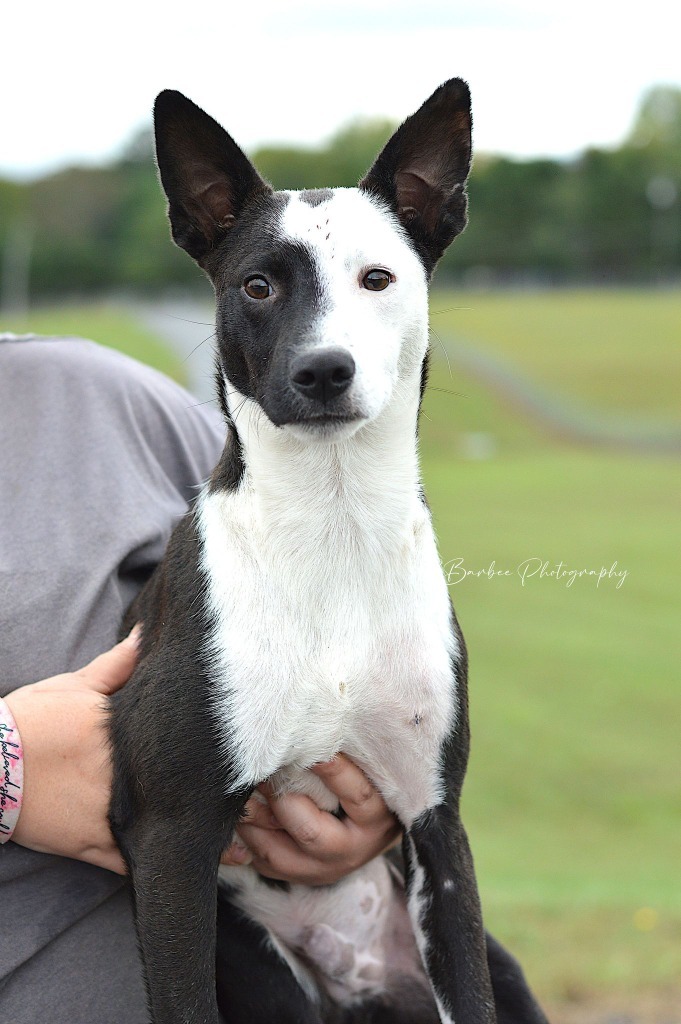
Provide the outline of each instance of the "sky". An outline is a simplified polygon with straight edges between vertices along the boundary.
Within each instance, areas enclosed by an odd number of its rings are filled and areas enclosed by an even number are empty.
[[[418,107],[441,82],[452,76],[465,77],[472,89],[475,149],[517,156],[569,157],[589,146],[614,147],[627,135],[643,91],[656,84],[681,85],[681,5],[659,0],[637,5],[600,0],[571,0],[570,4],[539,0],[468,0],[467,4],[437,0],[369,0],[320,3],[253,0],[250,4],[196,0],[179,4],[124,0],[108,6],[77,0],[27,0],[2,5],[2,102],[0,106],[0,175],[26,179],[74,163],[94,164],[112,158],[149,119],[154,97],[163,88],[178,88],[218,119],[247,151],[265,142],[321,143],[347,122],[360,116],[402,119]]]

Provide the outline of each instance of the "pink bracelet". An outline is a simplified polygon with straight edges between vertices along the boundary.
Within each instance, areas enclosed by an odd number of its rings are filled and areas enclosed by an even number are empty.
[[[11,839],[19,817],[22,801],[23,775],[23,751],[19,734],[15,720],[6,702],[0,698],[0,845]]]

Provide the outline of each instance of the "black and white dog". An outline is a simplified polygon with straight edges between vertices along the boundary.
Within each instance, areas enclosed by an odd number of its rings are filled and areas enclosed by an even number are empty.
[[[215,1024],[219,1011],[233,1024],[317,1024],[321,1022],[535,1024],[545,1021],[515,962],[483,929],[474,869],[458,808],[469,748],[466,650],[450,601],[419,476],[416,423],[425,382],[428,339],[427,283],[441,254],[466,223],[465,184],[472,156],[469,88],[456,78],[443,85],[398,129],[357,188],[274,193],[225,131],[184,96],[168,90],[157,98],[155,116],[158,161],[174,236],[213,281],[217,298],[218,386],[228,430],[224,453],[209,483],[172,537],[165,559],[127,615],[125,627],[143,620],[141,660],[131,682],[113,699],[114,790],[109,820],[132,877],[136,922],[154,1024]],[[325,810],[337,810],[337,801],[308,768],[342,750],[363,769],[403,825],[406,884],[384,856],[330,887],[273,885],[249,867],[217,869],[254,786],[270,778],[279,791],[307,792]]]

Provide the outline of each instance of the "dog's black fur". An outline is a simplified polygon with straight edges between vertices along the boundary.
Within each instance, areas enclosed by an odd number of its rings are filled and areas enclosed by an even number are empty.
[[[110,823],[131,874],[137,930],[154,1024],[215,1024],[219,1010],[233,1024],[434,1024],[439,1018],[435,1003],[410,990],[349,1008],[308,998],[286,963],[268,944],[264,929],[231,904],[227,887],[218,892],[217,867],[221,851],[229,844],[252,787],[229,789],[230,755],[220,750],[210,698],[211,668],[203,651],[210,624],[195,516],[191,510],[172,536],[165,559],[125,617],[123,635],[137,621],[144,622],[139,664],[131,681],[112,700],[111,731],[115,770]],[[256,252],[259,266],[288,280],[296,302],[288,309],[292,324],[316,304],[315,271],[303,246],[273,246],[269,226],[276,221],[283,199],[272,192],[224,130],[178,93],[161,93],[156,106],[157,155],[174,237],[209,275],[216,289],[219,384],[228,431],[225,449],[209,485],[213,491],[235,491],[244,473],[243,454],[224,394],[224,374],[242,394],[257,400],[275,425],[294,421],[304,414],[290,393],[286,363],[277,340],[282,327],[266,319],[262,306],[239,307],[232,298]],[[428,939],[427,970],[432,985],[452,1009],[458,1024],[546,1024],[516,962],[495,940],[483,932],[473,864],[458,808],[469,750],[465,647],[452,611],[452,628],[460,641],[456,665],[458,715],[443,756],[447,788],[445,802],[423,813],[408,830],[405,852],[407,889],[414,872],[414,856],[424,876],[428,913],[421,923]],[[444,86],[395,133],[360,186],[388,204],[403,225],[429,276],[448,243],[464,228],[466,217],[465,181],[470,163],[470,113],[467,86],[455,79]],[[457,901],[447,904],[438,886],[443,863],[457,886]],[[313,205],[324,200],[320,192],[304,197]],[[243,333],[253,340],[247,349],[236,341]]]

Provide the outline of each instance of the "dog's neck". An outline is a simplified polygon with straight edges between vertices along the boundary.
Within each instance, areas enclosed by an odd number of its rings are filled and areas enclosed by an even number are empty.
[[[414,509],[419,506],[420,483],[417,444],[417,426],[419,403],[419,379],[415,373],[413,379],[400,381],[387,407],[375,420],[364,425],[349,438],[336,442],[298,440],[287,429],[273,427],[255,402],[246,400],[235,419],[244,467],[240,490],[255,516],[261,541],[280,553],[299,550],[301,543],[313,543],[317,552],[328,545],[348,543],[363,550],[394,550],[413,529]]]

